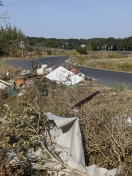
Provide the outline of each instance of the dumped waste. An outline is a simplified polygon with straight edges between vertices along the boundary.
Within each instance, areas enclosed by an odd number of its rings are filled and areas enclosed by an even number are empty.
[[[62,108],[59,115],[55,115],[51,113],[45,113],[39,108],[33,107],[29,102],[24,102],[24,97],[22,103],[24,103],[26,108],[22,112],[26,114],[18,113],[14,119],[13,118],[9,119],[8,116],[6,118],[0,117],[0,124],[3,124],[3,129],[7,124],[11,124],[15,126],[15,130],[13,129],[10,134],[8,144],[13,146],[18,145],[18,149],[15,150],[8,148],[4,151],[4,158],[8,160],[11,167],[15,170],[20,167],[24,168],[28,162],[30,167],[35,170],[40,171],[48,171],[49,174],[54,174],[56,176],[66,175],[67,176],[73,175],[74,176],[116,176],[118,168],[114,166],[106,167],[110,165],[102,165],[106,162],[110,163],[113,159],[121,161],[122,158],[125,157],[125,152],[129,150],[130,145],[124,146],[117,143],[117,138],[113,140],[114,136],[114,129],[119,125],[117,132],[120,130],[124,132],[124,127],[114,121],[110,122],[107,118],[108,113],[106,113],[106,119],[98,116],[96,109],[90,117],[90,112],[83,112],[82,109],[85,109],[92,101],[95,96],[100,101],[98,96],[103,96],[100,91],[95,91],[93,88],[92,92],[87,92],[84,97],[76,97],[75,101],[73,101],[75,98],[70,91],[76,89],[78,86],[78,93],[81,94],[86,84],[92,81],[85,75],[74,68],[70,69],[61,66],[57,68],[52,68],[45,64],[41,64],[37,67],[34,67],[33,71],[27,70],[16,70],[12,76],[10,72],[3,76],[3,80],[0,80],[0,97],[5,99],[15,94],[20,99],[29,91],[30,92],[36,85],[37,87],[36,94],[39,94],[39,101],[36,95],[31,95],[31,100],[40,104],[46,102],[49,97],[50,100],[49,105],[53,103],[52,99],[54,99],[56,104],[55,110],[58,108],[57,99],[62,98],[65,102],[65,97],[58,97],[60,96],[59,92],[62,91],[64,95],[66,88],[69,92],[68,96],[72,97],[66,105],[61,104]],[[131,117],[128,115],[122,118],[121,124],[125,124],[127,128],[131,127],[132,121]],[[69,112],[63,111],[67,109],[70,111],[74,111],[81,112],[84,119],[77,116],[72,116]],[[97,162],[97,164],[87,162],[86,154],[89,158],[91,157],[96,158],[98,154],[98,159],[92,160]],[[27,142],[29,135],[31,138],[31,144],[25,149],[25,143]],[[20,142],[16,135],[19,135],[20,139],[24,139],[23,143],[18,143]],[[108,152],[113,153],[112,158],[110,155],[110,161],[107,155]],[[102,134],[104,130],[104,133],[108,132],[109,136],[104,137]],[[4,103],[3,107],[7,107],[8,111],[12,114],[8,106]],[[85,145],[87,142],[88,150],[85,149]],[[22,128],[22,134],[19,133],[20,128]],[[113,94],[112,97],[117,96],[117,94]],[[19,150],[20,155],[16,154]],[[64,106],[68,105],[69,109]],[[61,117],[63,113],[65,117]],[[88,121],[84,121],[86,117]],[[29,120],[30,123],[25,124]],[[91,136],[90,130],[93,132]],[[89,126],[86,126],[89,121]],[[121,164],[121,169],[124,169]],[[57,87],[60,88],[58,92]],[[112,123],[112,129],[110,128]],[[105,138],[102,140],[102,136]],[[87,155],[86,151],[89,152]],[[85,115],[89,113],[89,115]],[[98,104],[102,102],[97,103]]]
[[[59,170],[54,174],[57,176],[64,174],[67,176],[74,175],[74,176],[78,175],[89,176],[105,176],[103,175],[111,176],[115,176],[116,172],[116,169],[108,170],[104,168],[99,168],[95,165],[94,165],[87,167],[85,162],[85,158],[83,148],[81,133],[78,118],[74,117],[75,118],[66,118],[57,116],[50,113],[45,113],[45,114],[50,121],[54,121],[55,125],[56,126],[50,126],[50,128],[46,136],[47,136],[45,139],[45,134],[42,134],[46,143],[44,147],[47,146],[51,146],[50,142],[54,141],[53,142],[52,146],[54,151],[56,154],[55,158],[51,151],[50,147],[46,150],[40,148],[35,152],[30,151],[29,154],[31,158],[33,157],[37,159],[35,160],[41,159],[46,164],[40,165],[42,164],[33,163],[33,168],[41,170],[45,170],[45,168],[51,168],[54,170]]]
[[[36,151],[29,149],[27,156],[27,157],[23,156],[20,161],[20,159],[17,155],[13,150],[9,150],[5,151],[5,158],[8,158],[11,166],[15,168],[16,167],[20,166],[25,162],[26,164],[27,159],[31,161],[32,168],[38,170],[46,170],[48,167],[48,172],[49,174],[54,173],[55,176],[60,176],[65,173],[65,176],[69,176],[71,175],[76,176],[80,175],[81,176],[115,176],[117,171],[116,168],[114,169],[109,170],[104,168],[98,167],[96,165],[86,166],[85,159],[84,151],[83,147],[81,131],[80,130],[79,119],[76,117],[69,118],[57,116],[50,113],[43,113],[43,119],[45,114],[46,117],[49,122],[49,125],[46,131],[41,131],[41,134],[39,134],[36,128],[37,141],[36,141],[38,146]]]
[[[75,85],[83,81],[88,80],[83,73],[77,71],[77,69],[71,69],[71,71],[61,66],[55,69],[51,68],[53,67],[48,67],[48,65],[39,63],[39,65],[37,66],[32,65],[33,69],[32,71],[28,70],[19,70],[15,71],[15,75],[11,80],[9,77],[10,73],[9,72],[5,74],[4,80],[0,80],[0,90],[2,90],[0,95],[6,94],[7,95],[2,97],[7,97],[14,94],[14,93],[18,93],[19,96],[23,95],[26,90],[22,90],[27,87],[30,88],[34,86],[34,80],[35,78],[39,79],[36,81],[40,82],[45,81],[43,80],[47,79],[58,84],[63,84],[67,86],[74,85]],[[5,89],[8,87],[8,90]]]
[[[46,74],[46,78],[50,79],[50,80],[58,82],[56,83],[60,83],[64,84],[68,86],[70,85],[74,85],[84,80],[85,79],[80,76],[77,75],[79,74],[74,74],[74,73],[68,70],[61,66],[59,67],[52,72],[47,75]]]

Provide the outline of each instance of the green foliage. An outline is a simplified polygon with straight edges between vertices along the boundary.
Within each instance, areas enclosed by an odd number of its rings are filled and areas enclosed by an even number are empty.
[[[42,56],[42,49],[39,47],[37,47],[36,50],[36,55],[38,56]]]
[[[87,46],[86,46],[88,51],[92,51],[92,47],[91,43],[88,42]]]
[[[85,54],[86,56],[87,52],[87,48],[85,47],[79,47],[76,49],[78,53],[79,52],[81,54]]]
[[[78,48],[82,45],[80,44],[84,44],[87,46],[87,50],[89,51],[93,50],[100,51],[98,50],[116,51],[131,51],[132,49],[132,37],[130,37],[122,39],[120,38],[116,39],[112,37],[108,38],[101,38],[83,39],[64,39],[46,38],[48,39],[41,37],[28,37],[29,43],[32,46],[37,47],[54,48],[66,49],[70,50]],[[66,43],[68,43],[67,45],[66,47]],[[106,44],[106,49],[105,47]]]
[[[47,54],[50,55],[52,55],[52,51],[51,50],[47,50]]]
[[[14,26],[13,28],[10,24],[6,24],[5,28],[1,26],[0,29],[0,49],[1,53],[2,51],[7,54],[7,53],[14,56],[15,54],[15,56],[19,56],[20,55],[19,51],[20,49],[19,47],[20,41],[25,41],[23,42],[27,43],[27,41],[26,37],[19,28],[18,30],[17,27]]]

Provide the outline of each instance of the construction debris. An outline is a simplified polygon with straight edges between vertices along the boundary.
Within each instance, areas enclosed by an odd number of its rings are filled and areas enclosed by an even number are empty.
[[[0,80],[0,83],[1,95],[5,94],[7,95],[3,97],[7,97],[14,94],[14,93],[18,93],[18,96],[24,95],[23,94],[27,91],[23,89],[34,87],[34,79],[38,77],[37,82],[41,82],[46,80],[43,78],[45,78],[53,82],[55,82],[58,84],[62,84],[68,86],[73,86],[83,81],[87,81],[88,80],[86,76],[82,73],[77,70],[77,68],[71,67],[73,68],[69,68],[69,70],[61,66],[53,70],[53,68],[48,66],[47,64],[43,64],[38,60],[34,59],[32,63],[32,66],[33,70],[18,70],[14,72],[14,75],[10,75],[12,74],[8,72],[4,75],[3,80]],[[36,65],[36,60],[38,63],[38,65]],[[25,87],[22,86],[26,85],[25,86]],[[6,87],[6,92],[5,90]]]
[[[68,86],[70,85],[74,85],[84,80],[84,78],[81,78],[83,77],[77,75],[61,66],[59,67],[52,72],[47,75],[46,74],[46,78],[51,79],[49,80],[56,81],[57,83],[61,83],[64,84]]]
[[[0,81],[1,85],[1,89],[8,97],[15,93],[19,96],[24,96],[20,98],[16,97],[18,104],[24,100],[29,100],[30,104],[34,99],[36,111],[43,110],[47,109],[53,111],[61,116],[57,116],[50,113],[42,113],[48,117],[44,120],[45,116],[42,116],[43,121],[41,121],[41,116],[42,112],[34,115],[33,110],[31,107],[24,106],[24,111],[28,112],[25,114],[19,112],[18,116],[14,113],[17,117],[8,121],[10,117],[8,118],[0,118],[0,124],[4,125],[9,123],[13,120],[12,127],[14,124],[14,131],[11,132],[17,139],[19,128],[23,131],[25,130],[26,135],[31,133],[31,137],[35,130],[35,135],[31,140],[31,148],[26,148],[28,151],[28,159],[30,159],[31,165],[34,169],[41,170],[48,170],[49,173],[53,172],[57,175],[65,174],[67,176],[73,175],[74,176],[80,175],[85,176],[115,176],[116,172],[116,169],[111,169],[118,167],[120,163],[114,164],[110,162],[116,160],[120,161],[125,158],[125,153],[131,150],[127,146],[127,141],[120,140],[120,134],[116,127],[118,125],[113,126],[112,116],[107,120],[107,116],[113,112],[106,112],[106,116],[102,118],[103,110],[100,117],[97,110],[95,110],[90,114],[92,108],[85,112],[86,107],[88,110],[87,102],[100,93],[96,103],[97,105],[102,104],[102,100],[100,96],[106,96],[97,91],[97,87],[90,89],[87,85],[86,81],[89,81],[85,75],[81,73],[76,69],[67,69],[64,67],[59,67],[54,69],[42,64],[37,69],[32,71],[26,70],[20,70],[14,74],[6,73],[6,82],[4,79]],[[9,159],[11,165],[21,165],[20,159],[14,151],[7,151],[6,155]],[[122,119],[121,126],[118,121],[119,126],[124,133],[126,132],[122,126],[126,126],[130,131],[132,122],[131,116],[129,113],[123,121]],[[70,111],[75,110],[74,108],[80,108],[76,114],[73,111],[74,116],[69,113],[64,113],[65,118],[60,115],[65,109],[65,107],[70,107]],[[86,160],[85,155],[90,158],[89,163]],[[43,125],[47,123],[51,125],[47,127]],[[59,96],[60,91],[63,91],[62,96]],[[14,142],[11,146],[19,145]],[[119,133],[115,137],[114,131]],[[24,136],[24,140],[27,139],[27,143],[30,141]],[[126,144],[123,149],[121,148],[125,142]],[[82,128],[80,132],[79,122]],[[23,132],[19,139],[23,138]],[[94,106],[93,101],[91,101],[92,106]],[[11,139],[10,132],[8,138]],[[83,152],[89,152],[87,155]],[[42,110],[43,104],[45,109]],[[12,114],[10,109],[7,110]],[[27,125],[28,119],[29,120],[28,127]],[[111,136],[107,138],[107,134]],[[85,94],[82,95],[85,89]],[[84,138],[81,138],[81,133]],[[87,106],[82,107],[84,104]],[[102,133],[106,133],[106,136]],[[116,140],[113,140],[114,136]],[[118,143],[118,137],[120,141]],[[115,144],[115,148],[111,148],[114,146]],[[86,145],[88,149],[85,149]],[[118,155],[118,149],[120,153]],[[107,165],[104,164],[106,161]],[[22,154],[24,153],[22,149]]]

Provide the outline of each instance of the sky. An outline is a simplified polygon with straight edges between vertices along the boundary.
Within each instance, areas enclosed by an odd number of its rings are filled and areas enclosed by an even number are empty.
[[[124,38],[132,36],[132,0],[2,0],[4,6],[0,6],[0,15],[4,14],[5,16],[10,17],[4,19],[0,18],[0,24],[5,25],[5,23],[9,23],[13,26],[15,26],[19,29],[21,29],[23,33],[27,36],[34,37],[55,38],[62,39],[68,39],[72,38],[77,39],[105,38],[113,37],[116,38]]]

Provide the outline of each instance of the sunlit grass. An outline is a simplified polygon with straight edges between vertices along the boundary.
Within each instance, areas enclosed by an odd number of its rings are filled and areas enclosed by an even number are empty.
[[[101,52],[102,53],[97,52],[93,53],[94,52],[90,53],[86,56],[78,56],[77,58],[78,64],[87,66],[91,67],[104,69],[113,70],[121,71],[132,72],[132,57],[130,56],[124,56],[114,53],[116,54],[112,54],[110,55],[109,53],[103,52],[105,53]]]

